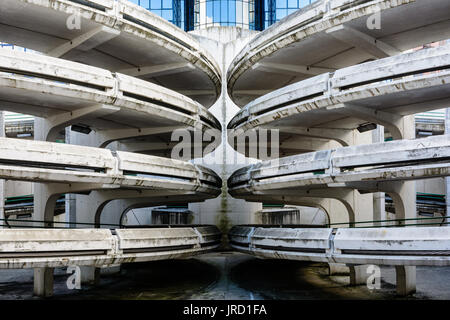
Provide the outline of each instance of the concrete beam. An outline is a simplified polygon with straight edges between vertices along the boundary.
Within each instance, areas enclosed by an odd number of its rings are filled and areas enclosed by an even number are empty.
[[[127,67],[145,65],[149,60],[158,61],[159,66],[177,63],[190,64],[189,81],[175,73],[156,73],[152,75],[158,82],[163,76],[165,87],[177,90],[193,90],[197,88],[204,88],[209,90],[211,94],[195,97],[203,105],[211,106],[220,94],[220,68],[212,55],[201,47],[198,40],[166,20],[157,17],[143,7],[127,2],[90,0],[84,4],[76,1],[55,0],[51,1],[38,0],[26,5],[15,0],[3,0],[2,14],[0,20],[3,27],[0,31],[0,38],[7,43],[13,43],[39,52],[48,53],[48,56],[58,57],[95,66],[100,66],[114,72]],[[76,13],[80,23],[72,28],[65,25]],[[116,52],[118,47],[122,53]],[[46,23],[42,24],[44,18]]]
[[[355,137],[359,133],[352,129],[328,128],[316,128],[294,127],[286,127],[282,129],[284,130],[300,136],[329,139],[336,141],[343,146],[347,146],[354,145]]]
[[[366,52],[370,54],[376,58],[383,58],[401,53],[401,51],[386,43],[369,35],[349,26],[343,24],[334,27],[327,30],[326,33],[339,40],[353,46]]]
[[[177,228],[159,227],[161,228],[117,229],[113,232],[109,229],[94,229],[90,228],[76,229],[8,229],[0,234],[0,246],[3,251],[14,252],[14,258],[4,255],[0,256],[0,269],[14,269],[35,268],[35,289],[37,294],[41,296],[50,296],[53,288],[53,268],[75,265],[100,267],[105,266],[114,266],[124,262],[137,262],[188,257],[193,255],[210,251],[218,247],[217,241],[221,238],[221,234],[216,226],[208,226],[188,226]],[[16,246],[20,242],[20,247]]]
[[[253,65],[251,69],[257,69],[263,71],[279,73],[286,74],[291,74],[295,75],[297,74],[318,75],[327,72],[331,72],[335,71],[335,69],[319,67],[307,66],[289,64],[275,63],[264,62],[260,62]]]
[[[360,195],[358,191],[353,189],[343,187],[345,188],[308,189],[310,190],[290,190],[288,189],[272,190],[265,192],[263,191],[253,192],[253,195],[257,196],[261,196],[261,200],[263,200],[265,196],[276,197],[280,198],[281,202],[284,203],[294,204],[288,199],[297,199],[295,204],[299,205],[300,203],[307,204],[314,207],[321,207],[318,205],[312,205],[311,201],[306,201],[301,199],[312,199],[316,198],[320,200],[316,202],[321,204],[321,199],[336,199],[344,205],[347,211],[349,227],[354,227],[354,223],[356,220],[356,214],[358,211],[358,203],[357,199]],[[329,213],[331,219],[333,217],[333,213]]]
[[[73,124],[82,123],[84,119],[100,118],[104,116],[113,114],[121,110],[121,108],[113,105],[98,104],[92,106],[86,107],[69,112],[62,113],[45,119],[45,126],[48,133],[38,140],[50,141],[54,142],[57,137],[58,133],[67,127]]]
[[[96,141],[88,144],[96,147],[105,148],[109,144],[114,141],[119,141],[125,139],[141,137],[159,134],[172,132],[178,129],[183,129],[183,126],[165,126],[163,127],[134,128],[122,129],[108,130],[104,130],[92,133],[92,139]]]
[[[402,227],[365,229],[361,228],[314,228],[307,228],[285,227],[281,228],[267,227],[234,226],[228,234],[231,241],[231,246],[237,250],[258,256],[280,259],[297,260],[334,263],[344,263],[348,265],[367,265],[371,264],[380,265],[413,267],[417,265],[428,265],[433,266],[450,265],[450,258],[447,254],[448,247],[450,249],[449,227],[422,227],[406,228]],[[410,269],[405,276],[400,273],[401,278],[406,279],[409,287],[414,280]]]
[[[144,66],[132,68],[122,69],[117,72],[119,72],[130,76],[137,77],[148,77],[159,76],[178,73],[191,71],[196,68],[190,63],[185,62],[181,63],[175,63],[160,65]],[[207,92],[210,93],[210,91]]]
[[[381,125],[387,128],[391,134],[394,139],[411,139],[415,138],[415,133],[405,138],[404,133],[411,131],[411,130],[405,126],[409,126],[414,125],[414,121],[411,122],[411,116],[403,116],[396,114],[379,110],[357,105],[353,104],[346,103],[344,104],[333,106],[333,110],[339,112],[348,116],[354,117]]]
[[[104,26],[99,26],[94,28],[63,44],[45,53],[49,56],[58,58],[63,56],[72,50],[77,49],[83,51],[89,51],[106,42],[120,35],[120,31],[115,29]]]

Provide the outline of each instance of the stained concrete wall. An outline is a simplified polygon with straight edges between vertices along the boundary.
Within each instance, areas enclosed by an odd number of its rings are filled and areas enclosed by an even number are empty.
[[[224,183],[222,196],[199,204],[191,204],[188,208],[196,213],[194,223],[210,223],[217,224],[225,233],[231,225],[254,223],[254,213],[262,209],[262,203],[253,203],[233,198],[227,193],[226,180],[234,171],[246,165],[256,162],[254,159],[244,158],[233,149],[226,141],[226,125],[237,113],[241,109],[232,102],[227,93],[227,83],[223,80],[222,89],[222,94],[219,99],[210,109],[214,116],[221,122],[223,127],[222,144],[215,152],[203,159],[194,159],[195,163],[207,165],[220,175]],[[202,46],[212,53],[222,69],[222,79],[226,79],[226,72],[233,59],[248,42],[258,33],[253,31],[245,30],[235,27],[213,27],[190,32],[195,36]],[[331,223],[349,223],[349,213],[343,203],[334,199],[318,199],[320,206],[327,214]],[[373,204],[373,194],[361,194],[354,190],[351,202],[357,214],[355,221],[372,220]],[[354,145],[372,143],[372,134],[368,132],[363,134],[354,134]],[[334,141],[327,143],[327,149],[339,147]],[[211,166],[211,159],[215,159],[216,163]]]
[[[212,113],[222,124],[222,144],[211,154],[202,159],[195,159],[193,163],[206,165],[216,172],[223,180],[222,194],[218,198],[199,203],[190,204],[189,209],[194,212],[194,223],[209,224],[214,224],[218,225],[222,232],[227,232],[230,227],[235,224],[246,224],[251,223],[252,215],[257,211],[262,209],[262,203],[253,203],[233,198],[228,193],[226,183],[229,176],[236,170],[246,165],[257,161],[252,159],[246,159],[235,151],[227,142],[227,136],[226,127],[228,123],[232,118],[240,109],[232,102],[227,93],[226,72],[230,63],[235,56],[258,32],[246,30],[236,27],[212,27],[193,31],[190,33],[200,42],[201,46],[211,53],[221,67],[222,75],[222,94],[216,103],[209,109]]]
[[[445,182],[447,178],[433,178],[435,179],[417,180],[416,183],[416,188],[418,193],[424,193],[441,194],[445,194],[445,186],[446,182]]]
[[[11,197],[27,195],[32,195],[33,193],[33,185],[31,182],[21,181],[14,181],[8,180],[10,181],[5,181],[5,197]]]

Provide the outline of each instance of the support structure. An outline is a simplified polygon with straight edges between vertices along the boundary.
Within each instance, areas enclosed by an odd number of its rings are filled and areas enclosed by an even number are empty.
[[[449,216],[450,214],[450,177],[447,177],[446,179],[445,177],[446,195],[445,193],[446,205],[446,215]],[[450,134],[450,108],[446,108],[445,127],[445,134]],[[447,222],[450,222],[449,219],[447,219]]]
[[[5,218],[4,208],[5,202],[5,181],[2,179],[0,179],[0,220]],[[4,111],[0,111],[0,137],[4,137],[5,135],[5,115]],[[0,229],[3,228],[4,221],[2,220],[0,222]]]

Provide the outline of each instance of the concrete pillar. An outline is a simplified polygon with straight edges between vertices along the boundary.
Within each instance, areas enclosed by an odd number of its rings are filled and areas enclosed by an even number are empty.
[[[397,294],[401,296],[405,296],[416,292],[416,266],[396,266],[396,286]]]
[[[53,295],[53,291],[54,281],[53,274],[54,268],[34,268],[34,295],[41,297],[49,297]]]
[[[375,221],[386,220],[385,201],[385,192],[377,192],[373,194],[373,220]],[[375,143],[384,142],[384,127],[379,125],[378,125],[376,130],[372,131],[372,142]],[[373,226],[380,226],[383,224],[380,222],[375,222]]]
[[[446,193],[445,195],[446,199],[446,215],[449,216],[450,214],[450,177],[446,177],[445,179]],[[445,125],[445,134],[450,134],[450,108],[447,108],[446,110]],[[449,220],[448,218],[446,222],[450,222],[450,218]]]
[[[335,275],[347,275],[350,273],[350,269],[345,264],[337,263],[329,263],[328,266],[329,274],[330,276]]]
[[[91,266],[80,266],[81,284],[99,285],[100,281],[100,268],[95,267]]]
[[[0,179],[0,219],[4,219],[5,217],[4,213],[5,193],[5,181],[2,179]],[[4,112],[0,110],[0,137],[4,137],[5,135],[5,121]],[[4,220],[0,220],[0,229],[4,227],[1,226],[5,224]]]
[[[66,194],[65,197],[65,219],[69,224],[68,226],[71,228],[75,228],[77,227],[76,222],[76,195],[74,194]],[[66,145],[71,143],[70,133],[71,131],[69,126],[65,130],[65,141]]]
[[[226,181],[232,172],[248,164],[255,163],[255,159],[246,158],[242,155],[236,152],[227,141],[227,132],[226,128],[228,123],[240,108],[234,104],[227,93],[227,81],[222,81],[222,94],[216,102],[209,110],[222,124],[222,143],[212,154],[208,155],[202,159],[196,159],[194,162],[198,164],[203,164],[215,171],[223,180],[222,194],[218,198],[206,200],[205,202],[189,204],[189,209],[195,213],[193,223],[212,224],[216,224],[224,234],[223,243],[227,242],[226,234],[232,225],[239,224],[250,224],[254,213],[262,209],[262,203],[253,203],[231,197],[228,193]],[[189,32],[192,36],[196,37],[202,47],[214,54],[215,59],[220,66],[222,74],[226,74],[229,66],[233,59],[248,42],[257,32],[235,28],[225,27],[227,28],[211,28]],[[208,159],[216,160],[209,162]]]
[[[358,265],[356,266],[350,266],[350,285],[356,285],[367,284],[368,279],[371,274],[367,272],[368,265]]]
[[[400,198],[394,201],[397,219],[406,218],[417,218],[416,199],[416,185],[415,181],[402,182],[401,190],[397,194]],[[416,266],[396,266],[396,276],[397,294],[404,296],[416,292]],[[415,128],[415,120],[414,115],[404,116],[403,135],[403,139],[415,139],[416,135]],[[402,202],[400,210],[404,211],[397,213],[399,199]]]
[[[34,182],[33,188],[34,192],[34,201],[33,220],[42,221],[53,221],[54,211],[58,195],[52,194],[51,186]],[[34,294],[41,297],[50,297],[53,293],[53,268],[34,268]],[[39,118],[35,118],[35,126],[34,131],[35,140],[45,140],[43,138],[47,131],[47,122]],[[37,226],[40,227],[44,226],[42,223],[33,223]],[[44,227],[50,227],[53,225],[49,223]]]

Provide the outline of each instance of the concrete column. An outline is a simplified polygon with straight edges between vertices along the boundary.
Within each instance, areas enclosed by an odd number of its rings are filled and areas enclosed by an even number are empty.
[[[373,221],[386,220],[385,201],[385,192],[377,192],[373,194]],[[378,125],[376,130],[372,131],[372,142],[375,143],[384,142],[384,127],[379,125]],[[375,222],[373,226],[380,226],[383,224],[379,222]]]
[[[402,186],[398,195],[397,203],[394,201],[397,218],[417,218],[416,199],[416,185],[415,181],[408,181],[406,182],[402,182]],[[397,294],[403,296],[416,292],[416,266],[396,266],[396,276]],[[415,128],[415,120],[414,115],[404,116],[403,139],[415,139],[416,135]],[[404,211],[397,213],[399,199],[402,202],[400,210]]]
[[[33,187],[34,193],[34,201],[33,220],[42,221],[44,220],[49,221],[53,221],[54,209],[58,195],[55,196],[51,191],[51,187],[47,185],[38,183],[34,183]],[[53,295],[53,268],[34,268],[34,294],[41,297],[48,297]],[[35,126],[34,131],[35,140],[44,140],[43,138],[47,131],[47,122],[39,118],[35,118]],[[42,227],[43,223],[34,223],[37,227]],[[45,227],[51,227],[53,224],[46,224]]]
[[[396,266],[396,286],[397,294],[401,296],[405,296],[416,292],[416,266]]]
[[[372,274],[368,274],[367,271],[368,265],[359,265],[355,266],[350,266],[350,285],[356,285],[367,284],[368,277]]]
[[[100,282],[100,268],[95,267],[91,266],[80,266],[81,280],[81,284],[85,284],[98,285]]]
[[[52,268],[34,268],[34,294],[40,297],[49,297],[53,295],[53,289],[54,283],[53,273],[54,269]]]
[[[75,228],[78,226],[75,224],[76,220],[76,195],[74,194],[66,194],[65,197],[65,221],[71,224],[67,225],[71,228]],[[66,145],[71,143],[71,138],[70,133],[71,131],[69,126],[65,130],[65,141]]]
[[[87,223],[95,223],[95,215],[97,211],[102,204],[102,201],[96,196],[97,192],[93,191],[89,196],[72,194],[70,195],[66,195],[66,209],[67,207],[66,215],[70,222]],[[66,142],[71,144],[95,147],[100,147],[104,141],[97,132],[92,132],[88,135],[71,131],[69,126],[66,129]],[[100,283],[100,268],[89,266],[81,266],[81,282],[85,284],[91,284],[96,285]],[[78,228],[92,228],[95,226],[85,225],[74,225]],[[113,223],[118,223],[118,221],[107,221]]]
[[[0,219],[3,219],[5,218],[4,212],[5,194],[5,181],[2,179],[0,179]],[[5,135],[5,121],[4,112],[0,110],[0,137],[4,137]],[[1,226],[4,225],[4,221],[0,220],[0,225],[0,229],[4,227]]]
[[[446,199],[446,215],[449,216],[450,214],[450,177],[446,177],[445,179],[446,193],[445,195]],[[450,134],[450,108],[447,108],[446,110],[445,125],[445,134]],[[449,220],[448,218],[446,222],[450,222],[450,218]]]
[[[258,162],[254,159],[246,158],[242,155],[236,152],[227,141],[227,132],[226,128],[228,123],[240,109],[230,98],[227,93],[227,81],[222,81],[222,94],[216,102],[209,110],[222,124],[222,143],[214,152],[201,159],[195,159],[194,163],[199,164],[203,164],[215,171],[223,180],[222,194],[217,198],[207,200],[201,203],[195,203],[189,204],[189,209],[195,213],[195,219],[192,223],[213,224],[217,225],[224,234],[223,242],[225,246],[227,242],[226,234],[233,224],[247,224],[251,223],[254,213],[262,209],[262,204],[249,202],[231,197],[227,191],[227,186],[226,182],[229,176],[236,170],[248,164]],[[197,38],[203,48],[210,51],[221,68],[222,74],[226,74],[229,66],[233,59],[248,42],[257,32],[228,27],[226,28],[213,28],[206,30],[197,30],[189,33]],[[208,163],[207,159],[211,159],[215,160]]]
[[[350,273],[350,269],[345,264],[335,263],[329,263],[328,266],[329,274],[330,276],[335,275],[347,275]]]

